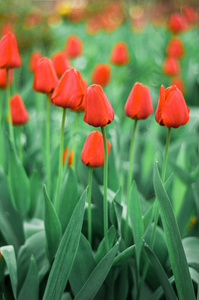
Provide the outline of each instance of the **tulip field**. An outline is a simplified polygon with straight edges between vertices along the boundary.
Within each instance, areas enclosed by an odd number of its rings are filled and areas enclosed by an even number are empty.
[[[159,1],[136,5],[129,2],[79,2],[80,7],[74,7],[71,1],[60,1],[54,6],[47,1],[39,4],[19,6],[13,1],[13,6],[8,6],[2,1],[0,20],[0,200],[0,300],[162,300],[199,300],[199,33],[199,8],[196,1],[192,6],[178,6]]]

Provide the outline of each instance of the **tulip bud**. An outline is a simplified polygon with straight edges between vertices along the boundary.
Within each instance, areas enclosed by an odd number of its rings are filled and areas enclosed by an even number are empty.
[[[67,38],[65,46],[66,56],[70,58],[75,58],[82,55],[83,49],[83,43],[79,38],[79,37],[75,35],[71,35]]]
[[[28,122],[29,118],[29,116],[26,108],[22,99],[19,94],[15,94],[10,100],[11,111],[12,123],[14,125],[23,125]]]
[[[12,68],[18,68],[23,64],[19,55],[17,42],[14,34],[10,32],[8,32],[8,33],[4,35],[0,41],[0,68],[3,68],[7,69]]]
[[[37,66],[38,61],[42,58],[42,55],[40,51],[37,50],[31,53],[33,54],[30,55],[29,64],[29,68],[30,72],[34,73],[35,70]]]
[[[180,66],[179,61],[175,58],[171,57],[167,57],[169,58],[166,58],[163,64],[162,70],[163,68],[163,73],[167,76],[175,76],[179,74],[181,69]]]
[[[128,49],[126,43],[122,42],[119,42],[114,45],[114,46],[111,53],[110,58],[111,63],[115,64],[116,65],[123,65],[128,64],[129,60],[129,56]]]
[[[7,84],[7,70],[5,69],[0,69],[0,88],[4,89],[8,86],[7,85],[11,86],[12,85],[13,77],[13,73],[12,69],[9,69],[8,72],[8,81],[9,81]]]
[[[91,76],[91,82],[102,86],[106,86],[110,81],[111,71],[110,65],[108,64],[99,64],[95,66]]]
[[[71,68],[70,63],[67,59],[65,53],[64,53],[60,51],[58,52],[57,52],[52,56],[52,60],[54,68],[58,77],[61,77],[64,73],[67,70]]]

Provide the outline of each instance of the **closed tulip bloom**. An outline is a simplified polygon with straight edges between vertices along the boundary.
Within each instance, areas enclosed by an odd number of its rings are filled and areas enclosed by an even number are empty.
[[[63,166],[64,166],[67,155],[68,154],[68,162],[67,163],[68,167],[72,166],[73,162],[73,149],[70,150],[69,155],[68,153],[69,149],[69,147],[67,146],[64,151],[63,154],[62,158],[62,162]]]
[[[111,69],[109,64],[108,64],[102,63],[104,64],[99,64],[94,67],[91,77],[91,82],[102,86],[106,86],[110,81],[111,75]]]
[[[73,68],[65,72],[61,78],[57,86],[52,95],[51,99],[52,103],[63,108],[75,109],[76,108],[81,105],[81,104],[83,100],[85,91],[84,88],[81,75],[79,71]]]
[[[79,112],[83,112],[85,109],[85,101],[87,94],[87,89],[88,85],[86,80],[84,79],[82,79],[83,88],[84,92],[84,96],[81,104],[80,105],[80,106],[73,108],[72,111]]]
[[[129,117],[133,119],[144,119],[148,118],[148,116],[152,114],[153,110],[153,107],[148,87],[146,86],[141,85],[143,84],[136,82],[132,89],[125,105],[125,114]]]
[[[57,52],[52,56],[52,60],[54,68],[58,77],[61,77],[64,73],[67,70],[71,68],[70,63],[66,57],[65,53],[60,51],[58,52]]]
[[[198,19],[196,10],[193,7],[189,6],[185,6],[181,9],[183,10],[183,15],[188,23],[195,23],[197,20]]]
[[[28,122],[29,118],[29,115],[22,99],[19,94],[15,94],[10,100],[11,111],[12,123],[14,125],[23,125]]]
[[[172,37],[174,38],[171,38],[167,46],[166,52],[168,57],[172,57],[180,59],[184,56],[184,47],[183,43],[181,39],[177,37]]]
[[[189,111],[190,111],[186,104],[183,96],[181,92],[175,85],[167,88],[166,90],[163,85],[162,85],[160,89],[160,93],[159,97],[158,104],[155,114],[155,118],[158,123],[163,126],[170,128],[170,127],[177,128],[180,126],[185,125],[189,120]]]
[[[8,33],[4,35],[0,41],[0,68],[10,69],[11,68],[19,68],[22,64],[22,62],[18,51],[18,47],[16,39],[14,34],[10,32],[8,32]]]
[[[172,14],[170,17],[169,17],[167,26],[169,31],[170,31],[175,34],[178,34],[186,30],[187,24],[185,18],[181,15],[177,13]]]
[[[171,57],[167,57],[164,62],[163,65],[163,73],[167,76],[175,76],[179,74],[181,70],[179,62],[176,58]]]
[[[86,165],[92,167],[99,167],[104,165],[104,149],[103,138],[102,133],[96,130],[92,132],[88,135],[88,136],[83,147],[81,155],[81,161]],[[107,147],[108,155],[109,153],[111,146],[107,139]]]
[[[69,58],[75,58],[82,55],[83,49],[83,43],[79,38],[79,37],[75,35],[71,35],[67,38],[65,46],[66,56]]]
[[[172,85],[176,85],[176,87],[183,93],[181,94],[185,94],[185,86],[182,78],[178,77],[176,77],[172,79],[170,83],[170,87]]]
[[[110,58],[111,63],[115,64],[116,65],[123,65],[128,64],[129,60],[129,56],[128,49],[126,43],[122,42],[119,42],[114,45],[114,46],[111,53]]]
[[[5,69],[0,69],[0,88],[5,89],[9,83],[9,87],[10,86],[12,85],[13,77],[13,73],[12,69],[9,69],[8,74],[8,84],[7,81],[7,70]]]
[[[30,72],[33,72],[33,74],[37,66],[38,61],[42,58],[42,55],[40,51],[36,50],[35,52],[34,50],[30,56],[29,63],[29,68]]]
[[[100,85],[94,85],[96,84],[89,86],[87,90],[87,95],[85,103],[85,108],[84,121],[90,125],[94,126],[95,127],[103,127],[110,123],[111,123],[114,118],[114,111],[102,88]]]
[[[45,93],[47,94],[52,93],[58,83],[58,79],[51,60],[49,58],[45,57],[42,57],[38,62],[37,66],[35,70],[33,84],[33,89],[37,92]]]

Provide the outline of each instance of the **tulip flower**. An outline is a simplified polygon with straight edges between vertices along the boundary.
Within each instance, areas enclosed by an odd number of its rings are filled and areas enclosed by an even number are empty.
[[[185,18],[188,24],[189,23],[195,23],[197,20],[197,13],[195,9],[194,11],[194,8],[190,6],[183,6],[182,11],[183,11],[183,15]]]
[[[113,63],[115,65],[124,65],[128,64],[129,60],[129,56],[128,49],[126,43],[122,42],[119,42],[114,45],[114,46],[111,53],[110,58],[111,63]]]
[[[23,125],[27,123],[29,119],[29,116],[26,108],[22,99],[19,94],[15,94],[15,95],[11,97],[10,102],[11,110],[12,124],[15,125]]]
[[[153,111],[153,107],[148,87],[144,86],[140,83],[136,82],[133,87],[125,105],[125,114],[132,119],[135,119],[134,124],[131,142],[130,149],[129,162],[128,183],[127,210],[126,217],[125,238],[128,245],[128,226],[129,220],[130,200],[130,192],[132,181],[133,156],[134,152],[134,146],[135,136],[137,125],[137,121],[139,120],[148,118],[152,113]]]
[[[67,70],[71,68],[70,63],[66,57],[65,53],[60,51],[58,52],[57,52],[52,56],[52,60],[54,68],[58,77],[61,77],[64,73]]]
[[[87,95],[85,103],[85,108],[84,121],[90,125],[96,127],[103,127],[112,122],[112,121],[114,117],[114,112],[112,107],[103,90],[101,86],[94,84],[90,86],[89,86],[87,90]]]
[[[29,63],[29,68],[30,72],[34,73],[35,70],[37,66],[38,61],[42,58],[42,55],[40,51],[36,50],[37,51],[33,51],[30,56]]]
[[[67,158],[67,154],[68,156],[68,164],[67,162],[68,167],[72,166],[73,162],[73,149],[72,149],[69,151],[69,147],[68,146],[64,149],[63,153],[62,160],[63,167],[64,166],[66,158]],[[68,155],[68,151],[69,153]]]
[[[14,34],[10,32],[8,32],[8,33],[4,35],[0,41],[0,68],[10,69],[15,68],[19,68],[22,64],[22,62],[18,51],[18,47],[16,39]]]
[[[38,61],[37,66],[35,70],[33,84],[33,89],[37,92],[39,92],[49,94],[53,92],[55,88],[58,83],[58,79],[51,60],[45,56]]]
[[[166,58],[163,64],[162,70],[163,68],[163,73],[167,76],[175,76],[179,74],[181,69],[180,66],[179,61],[175,58],[171,57],[167,57],[169,58]]]
[[[181,39],[177,37],[172,37],[174,38],[171,38],[167,46],[166,51],[168,57],[173,57],[179,59],[180,59],[184,56],[184,52],[185,52],[183,43]]]
[[[94,67],[91,77],[91,82],[102,86],[106,86],[110,81],[111,73],[111,69],[109,64],[99,64]]]
[[[177,13],[175,13],[171,15],[168,20],[167,26],[168,30],[175,34],[178,34],[186,30],[187,24],[185,18],[181,15]]]
[[[149,91],[147,86],[143,86],[142,84],[137,82],[133,87],[125,105],[125,114],[129,117],[133,119],[146,119],[153,112],[153,108]]]
[[[162,85],[160,89],[160,94],[158,102],[158,105],[155,114],[156,123],[157,122],[162,126],[177,128],[180,126],[185,125],[189,120],[189,109],[187,106],[183,96],[181,92],[176,86],[172,86],[165,89],[163,85]]]
[[[75,58],[82,55],[83,49],[83,43],[79,38],[78,36],[74,35],[69,35],[66,41],[65,48],[66,56],[69,58]]]
[[[102,134],[99,131],[95,130],[89,134],[84,144],[81,155],[81,161],[86,165],[90,167],[89,172],[89,182],[88,187],[89,185],[88,194],[88,239],[91,245],[92,245],[92,223],[91,202],[91,198],[92,178],[93,168],[103,166],[106,160],[105,158],[106,158],[104,154],[104,138]],[[106,140],[107,154],[108,156],[111,146],[107,139]],[[108,211],[106,212],[105,210],[105,216]]]
[[[61,78],[57,86],[52,95],[51,99],[52,103],[63,108],[67,108],[74,109],[81,105],[82,102],[84,97],[84,89],[81,75],[79,71],[73,68],[65,72]]]
[[[178,77],[175,77],[171,80],[170,85],[170,86],[174,85],[181,91],[184,96],[185,92],[185,86],[182,78]]]
[[[7,80],[7,76],[6,72],[7,73],[6,69],[0,69],[0,88],[2,89],[6,89],[8,84],[10,86],[12,85],[13,77],[13,73],[12,69],[9,69],[8,72],[8,83]]]
[[[84,79],[82,79],[82,85],[84,92],[84,94],[82,102],[80,105],[74,108],[69,108],[73,111],[78,112],[83,112],[85,109],[85,101],[87,94],[87,89],[88,85],[86,80]]]

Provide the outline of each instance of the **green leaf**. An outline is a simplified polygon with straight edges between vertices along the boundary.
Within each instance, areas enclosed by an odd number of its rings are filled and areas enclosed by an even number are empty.
[[[2,255],[5,260],[7,266],[8,272],[10,276],[11,284],[14,297],[16,300],[17,294],[17,266],[15,254],[14,247],[10,245],[8,246],[1,247],[1,253]]]
[[[145,243],[144,245],[144,249],[154,269],[158,276],[160,282],[164,291],[166,298],[166,299],[170,300],[177,299],[177,298],[172,287],[164,270],[160,262],[155,254],[149,246]]]
[[[97,262],[101,261],[101,260],[105,255],[107,252],[106,247],[105,238],[103,238],[99,245],[96,253],[95,258]],[[108,231],[108,241],[109,249],[111,249],[115,241],[116,237],[116,231],[114,226],[111,226],[109,230]]]
[[[72,214],[78,202],[78,187],[77,178],[76,174],[72,168],[69,168],[67,175],[67,177],[66,175],[62,184],[62,188],[60,196],[60,202],[58,214],[62,227],[63,232],[66,228]]]
[[[123,265],[123,264],[128,258],[132,257],[135,252],[135,245],[133,245],[127,248],[122,252],[117,255],[114,260],[113,266]]]
[[[29,209],[30,203],[30,185],[28,177],[25,170],[18,157],[16,153],[16,151],[13,144],[9,138],[9,181],[12,194],[13,203],[14,203],[17,209],[24,218]]]
[[[144,226],[141,211],[140,203],[138,195],[137,187],[135,181],[133,181],[133,183],[131,187],[130,196],[130,216],[131,226],[133,231],[134,243],[135,243],[136,259],[138,268],[139,270],[140,256],[140,255],[143,244]]]
[[[184,250],[183,247],[178,227],[173,211],[170,201],[161,181],[157,166],[157,162],[154,165],[154,182],[155,192],[158,200],[160,204],[160,211],[167,244],[171,265],[173,272],[178,293],[180,299],[185,300],[190,299],[195,299],[193,287]]]
[[[38,300],[39,298],[39,284],[38,271],[36,263],[34,257],[32,256],[30,260],[30,263],[27,275],[21,290],[19,294],[18,300],[22,300],[26,299],[33,300]]]
[[[70,285],[72,289],[74,295],[75,297],[81,288],[85,283],[91,273],[96,266],[96,262],[90,245],[87,239],[81,233],[81,236],[78,249],[73,265],[69,279]]]
[[[54,257],[58,248],[62,235],[62,230],[60,222],[56,212],[53,206],[53,205],[49,199],[46,188],[44,184],[43,190],[45,201],[45,212],[44,219],[45,229],[47,241],[47,249],[50,262]]]
[[[108,274],[110,270],[114,260],[114,258],[118,250],[119,245],[118,241],[115,246],[108,252],[98,264],[93,271],[86,282],[77,295],[74,300],[83,300],[81,299],[88,300],[92,300],[95,296],[103,283]]]
[[[0,169],[0,200],[1,198],[0,205],[0,224],[1,232],[7,244],[13,245],[16,251],[17,252],[20,246],[20,245],[24,243],[24,232],[23,225],[21,217],[18,212],[13,205],[10,195],[9,187],[7,178],[1,167]]]
[[[122,215],[123,207],[121,204],[122,190],[121,186],[116,193],[114,197],[112,203],[111,201],[110,212],[110,217],[112,224],[116,227],[114,228],[118,228],[119,232],[121,232],[121,219]]]
[[[183,242],[184,249],[186,256],[187,261],[189,265],[190,266],[195,269],[199,272],[199,238],[197,237],[188,237],[184,239],[183,238],[182,244]]]
[[[35,213],[37,207],[39,194],[40,193],[41,183],[41,179],[39,173],[39,172],[34,170],[30,177],[30,200],[31,198],[29,212],[30,217],[33,217]]]
[[[60,300],[63,293],[71,271],[78,247],[80,238],[83,220],[85,203],[87,195],[87,191],[85,190],[82,195],[73,213],[63,236],[56,254],[55,259],[50,272],[45,291],[43,298],[43,300]]]

